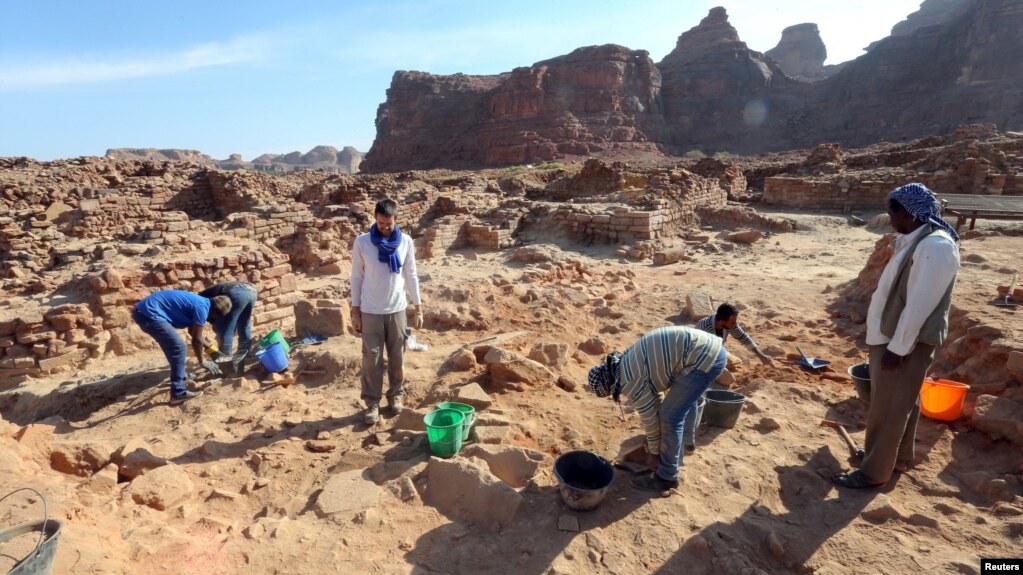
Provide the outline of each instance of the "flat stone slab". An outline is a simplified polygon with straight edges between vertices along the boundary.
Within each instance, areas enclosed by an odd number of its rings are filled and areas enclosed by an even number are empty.
[[[370,480],[364,477],[365,470],[358,469],[335,475],[325,484],[315,503],[315,511],[322,516],[354,516],[363,511],[376,507],[381,489]]]

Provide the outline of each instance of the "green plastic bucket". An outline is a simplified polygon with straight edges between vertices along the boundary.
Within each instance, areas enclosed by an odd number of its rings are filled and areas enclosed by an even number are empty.
[[[438,457],[447,458],[452,457],[460,451],[462,444],[464,415],[460,411],[453,409],[438,409],[429,413],[423,418],[427,433],[431,452]]]
[[[468,440],[472,426],[476,420],[476,415],[475,408],[470,405],[454,402],[443,402],[437,405],[437,409],[453,409],[462,413],[464,417],[462,438],[463,442]]]
[[[276,342],[280,342],[285,354],[290,353],[290,347],[284,337],[279,330],[274,330],[258,341],[258,345],[262,348],[267,348],[272,344]]]

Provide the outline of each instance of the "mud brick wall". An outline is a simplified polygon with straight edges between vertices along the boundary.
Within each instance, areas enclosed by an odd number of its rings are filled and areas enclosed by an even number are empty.
[[[581,242],[601,241],[612,243],[657,239],[679,234],[686,229],[698,225],[698,218],[695,211],[697,206],[716,206],[725,204],[725,192],[719,188],[711,190],[703,190],[699,193],[689,195],[684,202],[669,200],[658,200],[652,211],[638,211],[623,207],[615,207],[612,213],[595,213],[579,210],[571,206],[564,206],[555,211],[552,217],[554,223],[565,230],[572,239]]]
[[[481,224],[475,225],[466,223],[464,226],[464,236],[468,245],[484,249],[497,250],[509,247],[513,244],[512,229],[501,229],[497,226]]]
[[[311,219],[312,215],[305,204],[295,202],[290,204],[255,208],[252,212],[233,213],[225,219],[229,230],[237,237],[259,240],[271,238],[276,239],[291,236],[295,233],[297,222]]]
[[[30,377],[53,373],[73,368],[89,357],[97,357],[103,353],[99,350],[109,341],[109,333],[104,338],[104,319],[93,315],[88,306],[80,304],[68,304],[44,311],[36,310],[19,312],[19,317],[0,322],[0,390],[18,384]]]
[[[19,312],[18,317],[0,321],[0,389],[17,384],[30,377],[56,373],[79,367],[84,361],[107,354],[124,355],[138,349],[155,348],[156,344],[132,323],[130,313],[135,303],[157,289],[179,289],[196,292],[223,281],[241,280],[253,283],[259,291],[259,300],[253,318],[253,329],[259,334],[291,326],[294,321],[293,305],[299,298],[298,285],[287,255],[265,246],[258,249],[220,256],[160,263],[147,270],[124,272],[109,269],[82,279],[92,298],[88,303],[67,304],[44,310]]]
[[[852,182],[845,180],[839,182],[777,177],[767,177],[764,183],[763,203],[772,205],[796,208],[838,211],[884,209],[888,192],[901,184],[895,182],[877,181],[866,181]]]
[[[128,239],[134,235],[140,225],[153,222],[161,217],[157,210],[150,208],[151,198],[119,195],[104,195],[97,198],[81,199],[77,210],[71,214],[70,235],[82,238],[107,238]]]
[[[463,215],[456,216],[446,216],[438,219],[415,240],[416,250],[416,258],[425,259],[442,254],[448,250],[465,246],[468,242],[465,226],[469,216]]]

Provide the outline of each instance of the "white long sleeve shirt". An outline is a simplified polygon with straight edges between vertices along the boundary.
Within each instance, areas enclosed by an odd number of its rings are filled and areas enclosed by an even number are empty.
[[[401,242],[397,250],[402,265],[399,273],[390,272],[388,263],[379,261],[377,247],[373,245],[369,232],[356,237],[352,252],[351,294],[353,307],[360,307],[362,312],[373,314],[389,314],[405,310],[408,304],[405,293],[407,287],[413,304],[421,306],[421,301],[413,241],[408,234],[403,233]]]
[[[889,338],[881,332],[882,315],[896,277],[909,248],[920,235],[931,233],[931,226],[924,225],[909,234],[899,236],[895,242],[895,253],[884,269],[871,299],[866,320],[867,331],[866,340],[867,345],[887,345],[887,349],[900,356],[907,356],[914,348],[922,325],[938,304],[956,275],[960,266],[959,250],[949,234],[942,231],[921,240],[913,254],[913,261],[909,273],[906,305],[901,314],[894,336]]]

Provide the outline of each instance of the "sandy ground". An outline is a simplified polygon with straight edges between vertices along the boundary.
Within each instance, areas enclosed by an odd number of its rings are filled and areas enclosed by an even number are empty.
[[[1023,556],[1023,498],[1019,497],[1023,458],[1018,447],[974,431],[966,418],[949,424],[922,418],[915,466],[875,492],[838,491],[827,478],[851,466],[848,449],[835,429],[819,426],[823,418],[861,425],[867,409],[843,374],[865,356],[860,327],[830,313],[841,284],[856,278],[880,236],[837,215],[789,214],[799,229],[713,254],[694,249],[691,261],[660,267],[615,257],[611,246],[563,247],[555,263],[527,264],[508,260],[510,253],[457,252],[420,263],[428,325],[416,335],[430,349],[406,354],[407,406],[424,412],[476,382],[489,392],[493,405],[480,411],[479,428],[495,450],[519,446],[540,453],[522,486],[511,487],[485,472],[476,481],[444,474],[409,417],[386,416],[372,429],[362,423],[358,386],[360,340],[347,335],[295,352],[292,363],[318,366],[325,374],[303,375],[287,388],[251,378],[206,382],[206,396],[180,407],[168,406],[165,364],[158,352],[102,362],[68,380],[34,380],[21,388],[18,406],[6,413],[0,475],[4,492],[27,485],[46,493],[51,515],[64,521],[55,573],[817,573],[979,573],[979,558]],[[604,504],[590,512],[575,512],[562,503],[552,468],[554,457],[573,449],[588,449],[613,459],[621,443],[641,433],[638,417],[583,392],[585,373],[603,355],[591,352],[595,340],[621,351],[654,326],[692,323],[683,312],[687,295],[699,293],[741,305],[740,322],[778,363],[767,368],[734,341],[729,341],[739,391],[750,397],[735,429],[701,427],[696,453],[685,456],[683,485],[668,497],[649,496],[629,486],[630,474],[619,469]],[[567,343],[565,362],[550,369],[580,384],[573,393],[550,383],[498,394],[483,365],[459,372],[447,360],[467,344],[505,333],[489,343],[526,355],[538,343]],[[118,483],[53,471],[51,452],[88,444],[107,453],[142,441],[176,472],[152,481],[168,508],[147,507],[141,479]],[[1017,330],[1019,313],[988,306],[994,288],[1018,262],[1019,236],[991,235],[965,242],[963,254],[983,254],[964,265],[954,301],[970,308],[978,320]],[[810,355],[832,360],[832,379],[802,370],[785,358],[798,346]],[[39,505],[22,496],[2,518],[10,520],[39,514]],[[472,469],[488,469],[482,459],[460,455],[450,461]],[[14,425],[59,412],[55,427]],[[337,279],[314,278],[299,284],[304,290]],[[330,493],[341,511],[328,512]],[[578,530],[559,530],[574,520]]]

